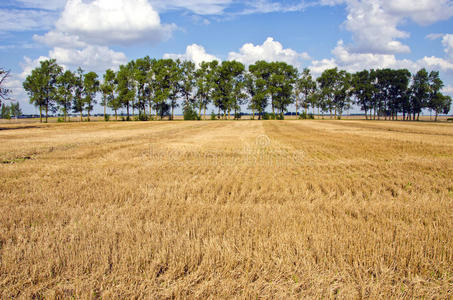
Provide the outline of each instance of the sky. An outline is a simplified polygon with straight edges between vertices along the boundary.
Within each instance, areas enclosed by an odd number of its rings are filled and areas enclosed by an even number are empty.
[[[445,85],[443,92],[453,97],[453,1],[447,0],[315,0],[299,1],[247,0],[243,1],[231,0],[2,0],[0,4],[0,66],[11,71],[11,76],[5,85],[14,91],[12,97],[19,102],[24,113],[37,113],[38,109],[28,103],[28,98],[22,87],[22,82],[43,59],[54,58],[67,69],[74,70],[80,66],[87,71],[94,71],[101,75],[108,68],[115,69],[133,59],[148,56],[156,58],[178,58],[191,60],[196,63],[212,60],[236,60],[248,65],[258,60],[283,61],[293,65],[301,70],[307,66],[316,77],[326,69],[336,67],[352,72],[372,68],[406,68],[414,73],[423,67],[429,70],[438,70]]]

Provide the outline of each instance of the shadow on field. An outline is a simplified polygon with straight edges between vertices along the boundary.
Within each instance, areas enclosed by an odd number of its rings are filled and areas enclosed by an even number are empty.
[[[10,127],[12,128],[6,127],[7,128],[3,127],[4,128],[0,127],[0,131],[7,130],[15,130],[30,129],[39,128],[39,126],[23,126],[21,127]]]

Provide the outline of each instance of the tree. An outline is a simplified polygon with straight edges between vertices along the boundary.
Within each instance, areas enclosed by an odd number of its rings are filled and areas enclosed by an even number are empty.
[[[448,114],[451,108],[452,99],[450,96],[444,95],[441,93],[436,93],[430,100],[430,108],[434,110],[435,114],[435,120],[437,123],[438,115],[441,113]]]
[[[413,82],[411,87],[411,91],[410,100],[413,118],[411,119],[415,120],[415,116],[417,115],[417,120],[419,120],[420,113],[424,107],[426,107],[430,97],[429,75],[425,68],[423,68],[416,73],[413,77]]]
[[[365,113],[366,120],[368,117],[368,111],[370,111],[370,120],[371,118],[372,102],[373,96],[375,93],[375,89],[372,83],[372,79],[370,71],[364,70],[354,74],[352,79],[353,85],[353,90],[352,92],[356,99],[356,102]]]
[[[35,106],[39,107],[40,117],[40,121],[42,124],[42,111],[45,104],[44,97],[44,75],[38,67],[32,70],[30,75],[26,77],[25,81],[23,83],[23,87],[29,97],[30,104],[34,104]],[[3,109],[3,104],[2,107]]]
[[[199,67],[195,74],[195,86],[197,90],[196,97],[198,104],[199,111],[198,113],[200,117],[203,109],[203,119],[206,119],[206,110],[207,106],[210,102],[210,97],[212,89],[212,78],[213,74],[218,66],[218,61],[215,61],[209,62],[202,62]]]
[[[273,62],[271,64],[270,89],[271,98],[273,109],[273,113],[275,114],[274,108],[278,109],[280,113],[280,117],[283,118],[284,113],[289,105],[293,102],[293,88],[295,81],[297,78],[297,69],[290,65],[284,62]]]
[[[195,98],[193,94],[194,89],[196,84],[195,71],[195,64],[190,61],[183,61],[179,64],[180,78],[179,91],[184,100],[184,106],[194,102]]]
[[[133,102],[135,97],[135,84],[133,76],[133,72],[134,68],[133,64],[129,63],[129,64],[120,66],[119,70],[116,75],[116,80],[117,84],[116,86],[116,90],[118,94],[118,99],[122,106],[127,108],[127,120],[130,121],[130,107],[133,106]]]
[[[258,61],[254,64],[249,66],[249,74],[246,78],[246,85],[247,91],[251,98],[250,105],[249,107],[252,109],[254,115],[255,110],[258,114],[258,118],[261,119],[265,111],[268,104],[269,96],[269,80],[271,73],[270,64],[264,61]]]
[[[9,96],[12,92],[10,89],[4,87],[6,82],[6,81],[10,75],[10,71],[2,68],[0,68],[0,105],[2,104],[2,100],[11,100]]]
[[[330,111],[330,115],[332,118],[332,110],[334,105],[335,91],[335,86],[339,76],[338,73],[338,68],[330,69],[325,70],[317,80],[319,83],[321,91],[320,104],[323,112],[326,108]]]
[[[57,80],[58,94],[58,98],[57,102],[62,111],[64,115],[64,120],[66,123],[67,115],[71,108],[74,95],[75,85],[76,81],[75,74],[68,70],[58,76]]]
[[[104,108],[104,120],[107,120],[106,115],[106,107],[109,106],[109,103],[113,102],[115,86],[115,79],[116,75],[114,71],[110,69],[107,69],[103,77],[103,82],[100,86],[100,90],[102,93],[102,104]],[[117,114],[115,109],[115,115],[117,118]]]
[[[90,121],[90,113],[93,109],[94,104],[96,104],[96,95],[99,90],[100,82],[99,84],[98,75],[94,72],[88,72],[88,73],[84,75],[84,99],[85,105],[87,112],[88,121]]]
[[[143,110],[144,115],[146,115],[146,105],[149,95],[150,90],[149,89],[149,74],[151,70],[152,64],[152,60],[147,56],[144,58],[136,60],[134,66],[134,78],[136,83],[137,89],[137,101],[136,106],[139,111],[139,115],[141,115]]]
[[[298,105],[299,103],[304,106],[305,110],[305,114],[307,114],[308,108],[311,103],[312,96],[316,91],[316,83],[313,79],[308,68],[305,68],[302,73],[300,78],[296,80],[295,88],[295,92],[296,100],[295,98],[296,112],[296,118],[298,115]]]
[[[171,114],[170,119],[174,121],[174,109],[178,106],[177,102],[181,94],[181,87],[183,79],[183,72],[182,63],[178,58],[176,61],[170,60],[168,66],[168,71],[169,71],[168,75],[169,91],[168,98],[170,101],[171,110]]]
[[[442,80],[440,79],[438,71],[431,71],[428,78],[429,84],[429,97],[427,101],[427,105],[426,106],[431,110],[435,110],[434,106],[435,107],[438,108],[437,106],[439,102],[442,102],[442,96],[437,97],[437,94],[439,94],[444,85]],[[436,115],[436,121],[437,119],[437,113]]]
[[[11,107],[7,105],[4,102],[1,106],[1,118],[4,119],[10,119],[11,117],[11,109],[10,109]]]
[[[173,84],[175,80],[175,74],[176,64],[173,60],[169,59],[159,59],[155,64],[153,69],[154,75],[155,84],[154,91],[155,95],[154,99],[156,111],[156,119],[160,115],[161,120],[168,110],[168,106],[166,102],[173,94],[175,90]],[[174,106],[172,106],[173,111]]]
[[[42,123],[42,109],[45,108],[46,124],[48,121],[48,114],[49,110],[55,110],[55,102],[58,97],[57,86],[57,79],[63,69],[57,64],[55,59],[40,61],[40,67],[34,69],[30,75],[26,79],[23,85],[24,88],[30,97],[30,102],[40,107],[40,120]]]
[[[15,102],[17,103],[11,103],[10,106],[10,111],[11,115],[12,115],[16,118],[18,118],[21,114],[22,116],[22,111],[20,107],[19,102]]]
[[[244,81],[246,91],[250,98],[249,104],[249,108],[252,109],[252,118],[254,119],[256,113],[258,113],[258,119],[260,120],[265,112],[265,110],[268,104],[268,96],[267,92],[266,83],[264,79],[257,77],[253,72],[248,72],[245,76],[245,83]],[[250,70],[251,65],[248,69]]]
[[[233,82],[232,97],[232,106],[234,110],[234,117],[236,120],[241,109],[241,105],[245,104],[247,100],[247,96],[245,92],[245,77],[243,71],[242,73],[235,77],[234,78]]]
[[[213,83],[214,87],[213,98],[215,106],[218,107],[220,117],[220,111],[223,111],[223,117],[226,118],[228,112],[228,118],[230,118],[230,113],[233,108],[234,110],[235,102],[234,89],[236,82],[238,82],[243,74],[245,68],[243,64],[239,62],[235,61],[223,61],[216,71],[213,77]]]
[[[352,95],[352,83],[351,85],[352,75],[344,70],[341,70],[338,74],[337,80],[334,89],[334,99],[335,119],[338,113],[338,118],[342,118],[343,111],[350,108],[351,102],[350,96]]]
[[[74,92],[72,108],[74,113],[80,113],[80,120],[82,123],[83,119],[84,99],[83,97],[84,91],[84,86],[83,81],[84,77],[84,73],[83,69],[79,67],[76,72],[75,76],[74,77]]]

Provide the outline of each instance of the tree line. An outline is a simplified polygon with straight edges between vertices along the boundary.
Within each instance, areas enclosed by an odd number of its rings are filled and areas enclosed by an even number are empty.
[[[449,113],[451,106],[451,97],[440,93],[444,85],[437,70],[429,72],[423,68],[413,75],[407,69],[372,69],[352,73],[334,68],[325,70],[318,78],[314,78],[308,68],[300,72],[295,67],[283,62],[258,61],[247,68],[241,63],[236,61],[219,61],[203,62],[197,66],[190,61],[167,59],[153,59],[147,56],[120,66],[116,72],[110,69],[106,70],[101,80],[96,72],[84,72],[80,67],[74,72],[64,69],[53,59],[42,61],[24,81],[23,86],[30,98],[30,102],[39,108],[41,123],[44,114],[47,122],[49,112],[62,111],[65,122],[70,111],[80,114],[81,121],[86,111],[88,122],[97,100],[97,94],[101,95],[100,103],[104,108],[104,118],[108,121],[107,107],[113,110],[117,121],[119,110],[126,109],[128,121],[137,111],[139,120],[148,120],[166,117],[173,120],[175,107],[182,106],[185,119],[206,119],[207,106],[211,104],[216,108],[216,113],[212,112],[212,118],[230,119],[232,114],[239,119],[241,107],[246,105],[252,112],[252,118],[265,118],[282,119],[290,104],[295,104],[297,117],[306,118],[310,109],[320,115],[328,114],[332,118],[341,118],[344,111],[356,104],[364,113],[367,119],[389,119],[418,120],[423,109],[428,109],[435,113],[435,118],[442,113]],[[270,105],[272,113],[265,113]]]

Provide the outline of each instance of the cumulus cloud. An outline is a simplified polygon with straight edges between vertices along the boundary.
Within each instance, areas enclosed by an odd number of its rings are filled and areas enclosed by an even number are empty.
[[[307,52],[299,53],[294,50],[289,48],[285,49],[283,48],[282,44],[270,37],[268,37],[265,42],[261,45],[254,45],[251,43],[247,43],[242,46],[238,52],[229,52],[229,60],[236,60],[248,65],[252,64],[259,60],[274,61],[282,61],[300,68],[301,60],[305,60],[310,58]]]
[[[116,69],[119,65],[127,63],[127,59],[125,54],[121,52],[117,52],[104,46],[88,46],[82,49],[71,49],[56,47],[49,52],[49,56],[56,59],[58,63],[70,68],[74,68],[80,66],[85,69],[91,71],[102,72],[109,68]]]
[[[437,21],[448,19],[453,16],[453,8],[451,1],[445,0],[420,1],[402,0],[322,0],[320,3],[324,5],[332,5],[345,4],[348,14],[347,18],[343,25],[346,29],[352,33],[354,41],[354,45],[350,49],[355,52],[387,54],[404,53],[410,52],[409,46],[402,43],[400,39],[408,38],[410,34],[397,28],[406,20],[412,20],[421,25],[425,25],[433,23]]]
[[[87,3],[81,0],[68,0],[62,15],[56,23],[56,31],[75,36],[86,42],[105,45],[108,44],[129,44],[135,42],[140,42],[157,43],[170,37],[171,33],[175,26],[161,24],[159,15],[146,0],[97,0]]]
[[[196,44],[192,44],[192,45],[187,46],[186,51],[184,54],[173,54],[167,53],[163,55],[163,58],[168,59],[170,58],[173,59],[189,60],[194,62],[197,66],[203,61],[207,62],[211,61],[216,60],[220,61],[220,59],[213,55],[207,53],[204,47]]]
[[[55,47],[74,48],[86,47],[88,44],[85,42],[80,40],[78,36],[71,35],[67,33],[56,31],[50,31],[45,34],[41,36],[39,35],[34,35],[33,38],[36,41],[40,43],[45,44],[51,47]]]
[[[433,70],[439,70],[448,73],[453,73],[453,62],[447,59],[432,56],[430,57],[424,57],[418,60],[402,59],[397,59],[394,54],[357,53],[352,51],[346,46],[344,45],[343,41],[339,41],[334,49],[332,50],[333,58],[329,59],[317,60],[312,61],[312,66],[310,67],[314,73],[319,75],[321,73],[326,69],[337,67],[344,69],[350,72],[356,72],[365,69],[389,68],[398,69],[404,68],[410,70],[411,72],[415,72],[421,68],[425,68]]]

